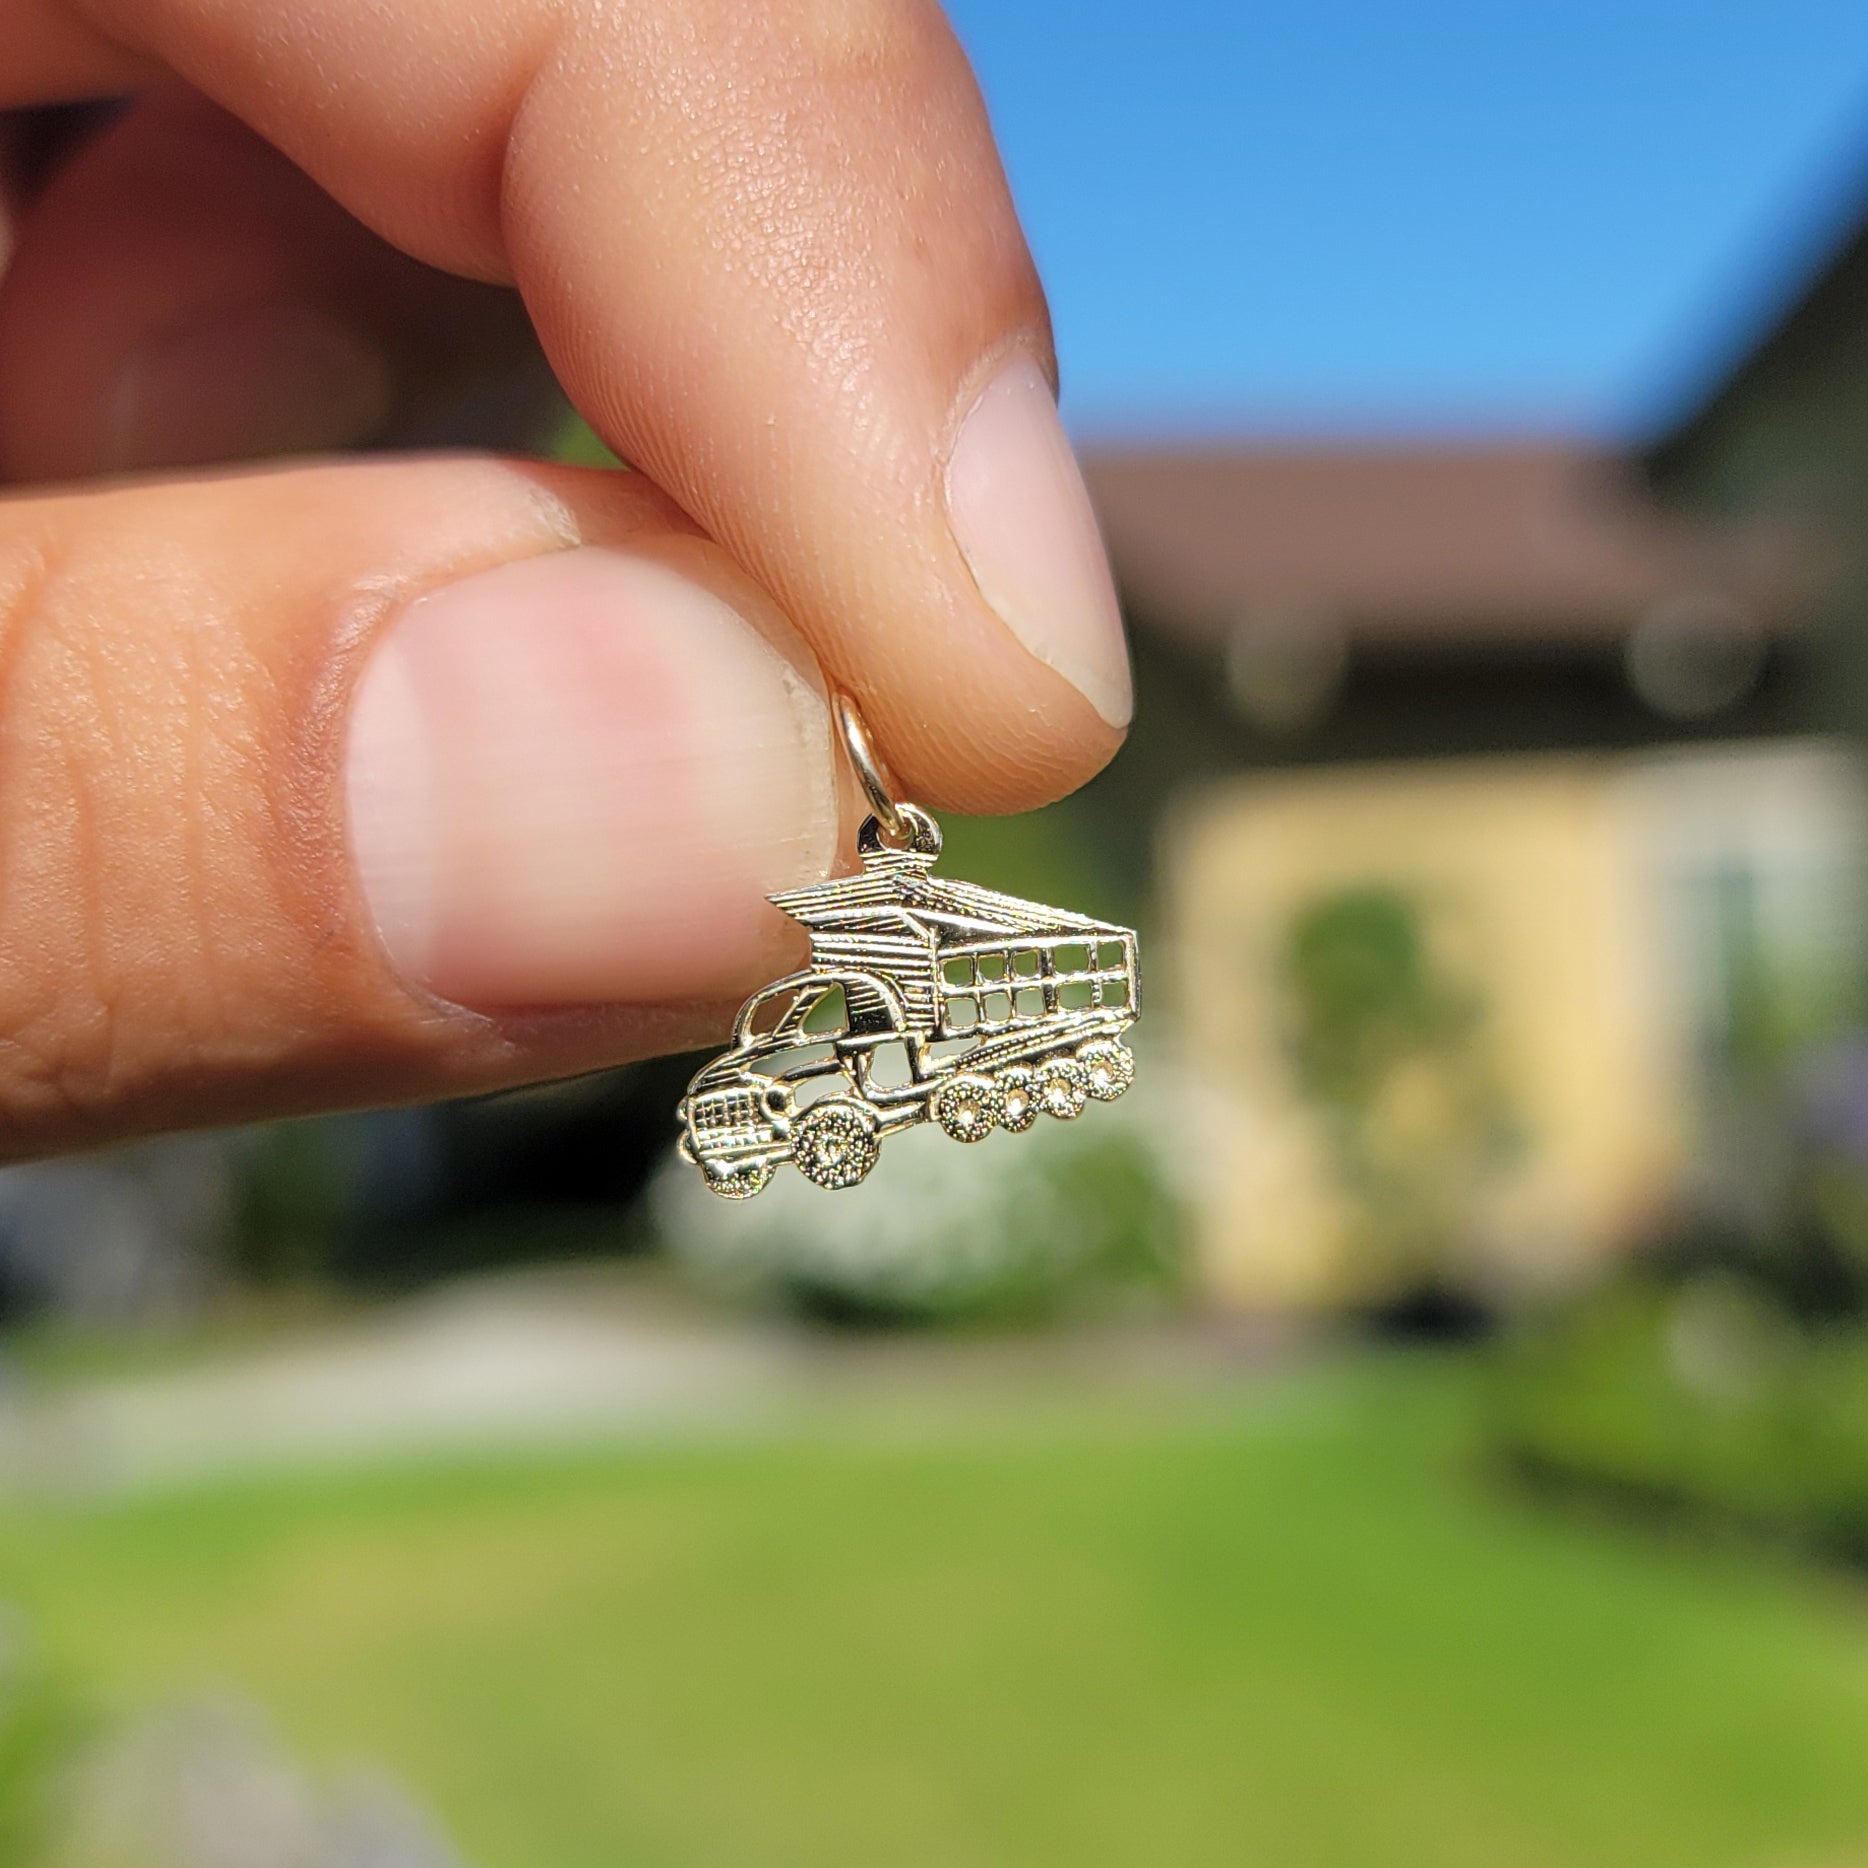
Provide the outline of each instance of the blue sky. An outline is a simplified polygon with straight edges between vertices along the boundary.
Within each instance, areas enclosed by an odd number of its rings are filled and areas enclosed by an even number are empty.
[[[1687,401],[1803,274],[1868,190],[1868,6],[1820,0],[1284,0],[1278,5],[1197,0],[948,0],[980,72],[1057,318],[1069,416],[1078,433],[1561,428],[1619,436],[1642,433]]]

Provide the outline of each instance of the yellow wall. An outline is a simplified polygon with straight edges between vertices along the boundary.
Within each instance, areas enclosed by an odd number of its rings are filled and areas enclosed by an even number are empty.
[[[1685,1097],[1667,1018],[1652,895],[1618,770],[1610,761],[1547,759],[1396,766],[1253,778],[1220,786],[1192,801],[1169,827],[1164,864],[1167,958],[1163,979],[1195,1078],[1218,1109],[1200,1162],[1203,1267],[1214,1296],[1242,1308],[1314,1306],[1364,1294],[1379,1270],[1351,1245],[1351,1208],[1338,1190],[1316,1113],[1300,1097],[1288,1063],[1277,957],[1293,916],[1320,897],[1363,884],[1395,886],[1419,903],[1445,965],[1476,986],[1487,1008],[1487,1045],[1527,1146],[1475,1196],[1462,1251],[1479,1273],[1509,1287],[1558,1279],[1629,1239],[1664,1195],[1681,1159]]]

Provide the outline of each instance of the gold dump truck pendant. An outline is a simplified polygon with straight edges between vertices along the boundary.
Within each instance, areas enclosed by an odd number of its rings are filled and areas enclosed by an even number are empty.
[[[1134,1079],[1134,1057],[1121,1038],[1141,1010],[1136,935],[1132,930],[934,874],[941,833],[927,812],[889,797],[847,702],[838,716],[854,765],[878,811],[860,829],[860,873],[770,897],[810,933],[810,964],[754,994],[739,1011],[730,1048],[695,1074],[679,1107],[680,1152],[722,1197],[741,1199],[759,1193],[786,1162],[827,1190],[853,1187],[868,1177],[887,1135],[932,1119],[955,1142],[977,1143],[997,1129],[1024,1134],[1042,1115],[1074,1120],[1091,1100],[1115,1101]]]

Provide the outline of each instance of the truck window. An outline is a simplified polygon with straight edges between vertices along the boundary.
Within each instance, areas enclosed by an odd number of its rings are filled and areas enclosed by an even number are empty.
[[[844,1035],[849,1025],[848,1008],[843,986],[833,984],[820,994],[803,1019],[801,1029],[807,1035],[814,1038],[829,1038]]]

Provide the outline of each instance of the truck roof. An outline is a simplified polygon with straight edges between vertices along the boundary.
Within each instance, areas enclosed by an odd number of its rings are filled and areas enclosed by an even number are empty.
[[[882,849],[865,853],[860,873],[772,895],[769,900],[808,930],[880,930],[910,923],[926,929],[937,946],[959,945],[985,939],[1112,937],[1128,933],[1126,929],[1087,916],[932,874],[933,857],[919,852]]]

